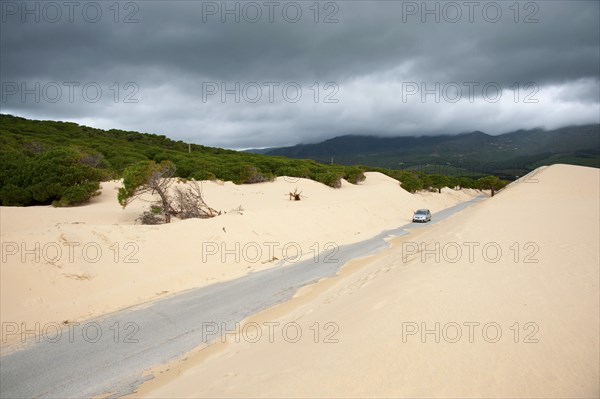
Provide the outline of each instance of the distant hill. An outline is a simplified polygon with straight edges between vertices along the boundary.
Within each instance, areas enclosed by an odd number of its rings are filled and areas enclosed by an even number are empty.
[[[600,167],[600,124],[580,126],[571,126],[553,130],[520,130],[500,135],[494,136],[478,131],[451,136],[389,137],[361,136],[340,136],[314,144],[301,144],[289,147],[254,150],[249,150],[270,155],[281,155],[293,158],[310,159],[325,163],[333,162],[337,164],[348,165],[361,164],[396,169],[418,169],[424,172],[476,176],[493,173],[509,178],[522,175],[543,164],[564,163],[587,166]]]

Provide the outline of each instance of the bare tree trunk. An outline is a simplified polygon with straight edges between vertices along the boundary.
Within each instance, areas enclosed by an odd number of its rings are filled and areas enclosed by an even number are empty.
[[[161,191],[163,190],[158,189],[157,192],[159,195],[161,199],[164,217],[165,217],[165,223],[170,223],[171,219],[171,209],[168,198],[167,198],[166,194]]]

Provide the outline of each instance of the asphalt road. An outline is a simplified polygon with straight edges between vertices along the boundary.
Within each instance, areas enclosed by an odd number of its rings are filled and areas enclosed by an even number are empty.
[[[366,241],[340,247],[336,253],[292,264],[278,266],[234,280],[187,291],[158,300],[93,319],[79,325],[62,326],[62,330],[49,326],[38,339],[30,338],[22,349],[0,356],[0,398],[26,398],[49,397],[57,398],[88,397],[112,393],[115,398],[130,393],[144,381],[142,374],[143,370],[175,359],[198,346],[209,343],[220,337],[220,330],[208,335],[209,330],[224,323],[228,330],[233,330],[236,323],[254,314],[290,299],[301,287],[327,277],[336,275],[340,268],[351,259],[372,254],[388,248],[385,238],[391,235],[400,236],[413,229],[436,223],[480,200],[481,196],[434,214],[429,224],[410,224],[384,232]]]

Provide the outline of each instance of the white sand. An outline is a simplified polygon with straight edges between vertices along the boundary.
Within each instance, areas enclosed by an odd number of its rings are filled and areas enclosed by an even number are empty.
[[[378,173],[367,173],[367,181],[357,186],[344,182],[342,189],[336,190],[312,181],[279,178],[273,183],[238,186],[231,183],[204,182],[203,187],[205,199],[210,206],[229,213],[207,220],[187,220],[161,226],[143,226],[134,224],[136,218],[149,204],[142,201],[134,202],[123,211],[117,201],[118,182],[103,183],[102,194],[83,207],[59,209],[50,207],[0,208],[0,222],[3,259],[0,270],[0,307],[1,321],[32,326],[36,323],[78,321],[184,290],[238,277],[250,272],[276,266],[271,256],[283,260],[282,248],[287,248],[287,258],[296,257],[297,242],[304,258],[312,256],[317,249],[322,251],[328,243],[341,245],[370,238],[383,230],[393,228],[408,222],[415,208],[429,207],[434,212],[479,195],[473,190],[454,191],[446,189],[442,194],[428,193],[412,195],[401,189],[397,181]],[[297,188],[306,196],[299,202],[290,201],[285,194]],[[234,250],[223,259],[221,249]],[[16,336],[12,335],[1,344],[11,344]],[[245,210],[240,213],[229,211],[240,206]],[[207,256],[208,250],[218,252]]]
[[[156,370],[157,378],[143,386],[138,396],[151,397],[599,397],[599,314],[600,170],[591,168],[557,165],[543,169],[532,177],[537,183],[516,182],[500,194],[440,223],[396,240],[392,249],[345,267],[340,275],[304,289],[295,299],[251,319],[250,323],[279,322],[270,342],[267,328],[257,343],[248,342],[255,337],[255,329],[245,331],[238,344],[231,335],[229,341],[189,355],[186,359]],[[364,221],[379,218],[400,219],[411,209],[390,198],[385,178],[372,176],[366,186],[378,193],[368,198],[363,187],[349,188],[346,193],[356,193],[356,200],[365,201],[362,211],[374,214],[350,224],[336,232],[346,239],[356,230],[365,231]],[[439,263],[433,253],[423,257],[406,253],[421,242],[431,249],[438,243],[441,249]],[[294,344],[295,330],[289,330],[285,340],[281,326],[291,322],[299,323],[303,337]],[[435,333],[407,335],[412,327],[433,329],[439,323],[438,344]],[[375,205],[383,196],[388,201],[384,213]],[[468,245],[476,245],[473,258],[469,260]],[[315,323],[319,323],[320,334],[315,344]],[[326,214],[336,211],[336,204],[330,203]],[[492,247],[503,250],[498,260]],[[461,246],[462,256],[450,250]],[[488,243],[487,260],[481,250]],[[348,198],[343,189],[337,198]],[[314,191],[306,185],[307,195]],[[463,334],[457,337],[457,325]]]

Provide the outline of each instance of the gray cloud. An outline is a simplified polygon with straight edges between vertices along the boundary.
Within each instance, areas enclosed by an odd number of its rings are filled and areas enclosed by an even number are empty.
[[[177,139],[232,148],[275,146],[315,141],[341,134],[407,135],[412,134],[447,134],[478,130],[497,134],[513,129],[599,122],[600,12],[597,1],[574,1],[516,2],[415,2],[369,1],[321,2],[316,16],[313,2],[277,2],[270,22],[265,1],[249,2],[152,1],[119,3],[119,15],[115,15],[114,2],[78,2],[71,22],[63,2],[2,2],[2,6],[1,49],[2,111],[34,118],[70,120],[105,128],[120,128],[164,134]],[[240,9],[239,23],[231,13],[223,24],[219,13],[224,7]],[[53,24],[54,10],[48,3],[58,5],[64,14]],[[23,7],[39,11],[39,23],[34,13],[23,15]],[[303,14],[297,23],[290,22],[298,8]],[[221,99],[222,85],[228,90],[240,88]],[[39,99],[32,92],[22,97],[23,87],[37,92]],[[103,11],[97,22],[93,22],[96,8]],[[252,23],[257,8],[263,15]],[[301,88],[301,98],[295,98],[297,86]],[[426,8],[439,12],[422,15]],[[128,16],[137,23],[123,23]],[[328,14],[334,21],[323,23]],[[212,96],[206,89],[218,90]]]

